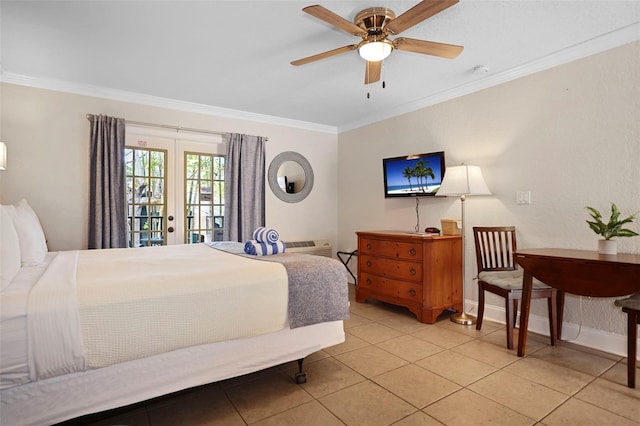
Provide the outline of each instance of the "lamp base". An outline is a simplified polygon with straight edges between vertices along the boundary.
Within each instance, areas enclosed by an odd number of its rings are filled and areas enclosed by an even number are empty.
[[[464,312],[460,312],[462,313],[457,313],[451,316],[450,319],[453,322],[460,325],[472,325],[476,323],[476,317],[472,315],[468,314]]]

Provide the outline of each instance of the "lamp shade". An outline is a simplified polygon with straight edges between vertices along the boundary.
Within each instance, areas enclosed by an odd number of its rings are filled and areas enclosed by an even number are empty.
[[[367,61],[376,62],[383,60],[390,55],[393,49],[393,45],[387,40],[383,40],[379,41],[375,40],[363,42],[359,47],[358,51],[361,57]]]
[[[7,164],[7,151],[5,143],[1,142],[0,143],[0,170],[6,170]]]
[[[491,193],[484,180],[480,166],[463,165],[446,168],[444,178],[440,187],[436,195],[440,196],[484,195],[490,195]]]

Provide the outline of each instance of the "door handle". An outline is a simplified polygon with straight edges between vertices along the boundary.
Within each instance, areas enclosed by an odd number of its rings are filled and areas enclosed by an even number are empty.
[[[174,216],[170,215],[169,217],[168,215],[168,221],[172,221],[174,220]]]
[[[170,233],[173,233],[174,231],[174,227],[168,227],[167,231]]]

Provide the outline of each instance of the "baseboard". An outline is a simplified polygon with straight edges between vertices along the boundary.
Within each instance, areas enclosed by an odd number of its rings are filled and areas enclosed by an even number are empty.
[[[627,336],[603,331],[567,322],[563,322],[562,331],[562,340],[569,341],[576,344],[620,356],[627,357]],[[531,314],[529,318],[529,323],[528,330],[542,335],[549,336],[549,326],[548,317]],[[504,307],[485,304],[484,316],[485,319],[505,324],[505,311]],[[477,313],[477,301],[466,300],[465,305],[470,313]],[[637,342],[637,347],[640,348],[640,337]],[[636,358],[640,361],[640,352]]]

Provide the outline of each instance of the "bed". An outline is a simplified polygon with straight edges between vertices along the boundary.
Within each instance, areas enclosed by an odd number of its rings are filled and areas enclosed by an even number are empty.
[[[46,253],[39,262],[26,261],[15,272],[7,264],[12,256],[8,249],[12,234],[9,224],[19,229],[20,223],[1,209],[2,291],[0,295],[0,398],[0,423],[13,425],[50,424],[142,401],[184,389],[238,376],[291,361],[304,359],[309,354],[344,341],[343,320],[348,319],[348,289],[345,269],[337,260],[318,256],[285,253],[271,256],[251,257],[230,252],[230,248],[203,244],[124,249],[70,251]]]

